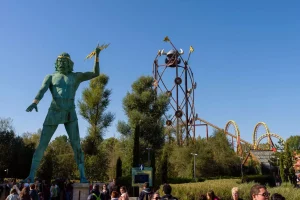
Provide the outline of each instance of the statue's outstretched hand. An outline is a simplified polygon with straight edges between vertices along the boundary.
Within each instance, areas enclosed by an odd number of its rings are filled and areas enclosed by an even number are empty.
[[[101,46],[98,45],[95,50],[96,55],[99,56],[100,51],[102,50]]]
[[[34,108],[35,109],[37,113],[38,111],[37,104],[36,103],[32,103],[26,110],[27,112],[31,112]]]
[[[100,45],[98,44],[95,50],[96,55],[98,56],[100,52],[101,51],[107,48],[110,44],[104,44]]]

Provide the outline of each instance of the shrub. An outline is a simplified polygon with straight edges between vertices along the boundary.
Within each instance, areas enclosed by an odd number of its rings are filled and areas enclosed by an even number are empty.
[[[171,184],[172,190],[172,195],[177,197],[181,200],[190,200],[194,198],[197,199],[200,194],[206,194],[208,190],[213,190],[217,196],[224,200],[231,200],[231,189],[234,187],[238,187],[240,192],[240,198],[247,200],[251,200],[249,195],[251,187],[255,184],[254,182],[248,183],[238,184],[239,179],[220,179],[218,180],[209,180],[202,182],[195,183],[179,184]],[[271,188],[267,188],[271,194],[275,193],[279,193],[283,195],[286,199],[290,199],[292,200],[296,199],[300,199],[300,190],[296,189],[290,184],[283,184],[282,186],[278,187]],[[160,193],[163,194],[161,186]]]
[[[253,182],[258,183],[263,185],[267,185],[272,187],[275,186],[275,180],[273,176],[267,175],[252,175],[244,177],[243,182],[250,183],[248,182]]]

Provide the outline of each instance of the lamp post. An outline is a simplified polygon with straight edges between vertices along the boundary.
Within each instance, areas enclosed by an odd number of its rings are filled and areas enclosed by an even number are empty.
[[[10,170],[6,169],[3,171],[7,172],[7,177],[8,175],[8,171]]]
[[[196,153],[192,153],[190,154],[194,156],[194,178],[196,181],[196,170],[195,157],[198,155]]]
[[[151,167],[150,153],[150,150],[151,152],[152,148],[146,148],[148,151],[148,166]]]

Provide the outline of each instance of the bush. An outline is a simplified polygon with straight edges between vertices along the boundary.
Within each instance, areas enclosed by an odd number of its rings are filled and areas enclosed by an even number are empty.
[[[125,186],[128,187],[126,188],[131,187],[132,181],[132,177],[130,176],[124,176],[122,177],[118,177],[116,183],[117,181],[117,185],[121,186]]]
[[[250,200],[249,192],[250,194],[250,189],[254,184],[253,182],[251,183],[238,184],[239,179],[220,179],[218,180],[208,180],[204,182],[193,183],[181,184],[171,184],[172,190],[172,195],[182,200],[190,200],[194,198],[197,199],[200,194],[206,194],[209,190],[213,190],[217,196],[224,200],[231,200],[231,190],[234,186],[239,188],[240,198],[246,200]],[[287,199],[295,200],[300,198],[300,190],[295,188],[290,184],[284,184],[279,187],[275,187],[271,188],[267,187],[267,189],[271,194],[275,193],[279,193],[283,195]],[[160,194],[163,194],[162,187],[160,188]]]
[[[263,185],[267,185],[272,187],[275,186],[275,180],[273,176],[267,175],[252,175],[248,176],[245,176],[243,180],[241,181],[243,182],[250,183],[248,182],[253,182],[258,183]]]
[[[202,178],[197,178],[195,182],[195,179],[190,178],[186,178],[178,177],[176,178],[168,178],[168,183],[171,184],[176,184],[189,183],[198,182],[202,182],[206,180]]]

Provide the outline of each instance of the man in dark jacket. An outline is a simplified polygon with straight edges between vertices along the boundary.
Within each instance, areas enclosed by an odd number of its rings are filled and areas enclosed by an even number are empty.
[[[169,184],[165,184],[163,187],[163,191],[165,195],[161,197],[161,199],[176,200],[177,200],[179,199],[171,195],[172,189],[170,185]]]
[[[150,188],[149,189],[149,184],[150,183],[146,182],[143,184],[143,189],[140,194],[139,196],[139,200],[150,200],[151,198],[152,192]]]
[[[100,197],[99,184],[95,184],[93,187],[93,188],[90,195],[88,196],[88,200],[100,200]]]

